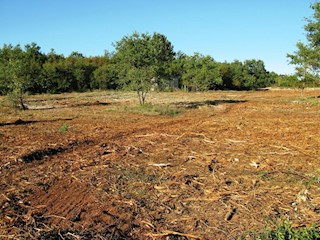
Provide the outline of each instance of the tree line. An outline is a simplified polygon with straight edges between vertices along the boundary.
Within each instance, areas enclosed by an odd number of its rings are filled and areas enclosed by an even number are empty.
[[[262,60],[251,59],[243,61],[236,60],[232,62],[216,62],[212,56],[196,53],[189,55],[179,52],[174,52],[172,44],[163,34],[157,33],[152,34],[135,32],[131,35],[125,36],[119,41],[114,44],[115,51],[111,53],[107,52],[101,56],[85,56],[78,52],[73,52],[67,57],[52,50],[47,54],[42,52],[40,47],[35,43],[27,44],[23,48],[19,45],[4,44],[0,51],[0,95],[12,94],[18,103],[23,106],[23,94],[27,92],[31,94],[46,93],[80,92],[89,91],[96,89],[131,90],[137,91],[141,103],[144,103],[146,95],[152,88],[161,91],[174,89],[183,89],[187,91],[201,91],[221,89],[242,90],[250,90],[274,85],[283,86],[295,86],[298,82],[297,77],[282,75],[267,71]]]

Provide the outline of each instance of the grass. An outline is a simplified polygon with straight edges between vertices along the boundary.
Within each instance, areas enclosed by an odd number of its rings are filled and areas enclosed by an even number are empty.
[[[153,104],[147,103],[149,104],[139,105],[127,105],[123,107],[110,108],[109,111],[128,112],[141,114],[150,115],[172,116],[176,116],[182,113],[182,109],[172,106],[168,104]]]
[[[315,106],[313,107],[319,106],[320,100],[317,98],[313,96],[309,96],[307,97],[302,97],[295,100],[293,102],[297,104],[305,104],[311,106]]]
[[[270,240],[290,240],[288,239],[297,240],[315,240],[320,238],[320,230],[319,228],[314,226],[308,227],[303,227],[293,228],[291,224],[287,222],[283,222],[276,230],[272,230],[265,233],[260,234],[256,239],[257,240],[265,240],[263,239]]]
[[[266,228],[263,232],[258,234],[259,235],[254,234],[253,233],[254,237],[249,239],[262,240],[315,240],[320,239],[320,228],[315,226],[305,227],[307,226],[299,227],[294,227],[287,221],[283,221],[277,228],[273,230]],[[243,237],[238,240],[244,240],[249,238]]]
[[[64,124],[60,126],[59,131],[59,132],[64,133],[68,131],[69,127],[70,126],[66,123],[64,123]]]

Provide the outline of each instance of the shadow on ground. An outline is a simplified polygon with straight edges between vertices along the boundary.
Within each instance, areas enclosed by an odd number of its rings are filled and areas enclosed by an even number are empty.
[[[35,120],[27,120],[27,121],[19,119],[14,122],[4,123],[0,123],[0,128],[1,126],[18,125],[26,125],[36,123],[48,122],[65,121],[70,121],[74,119],[72,118],[63,118],[65,119],[58,118],[60,119],[46,120],[39,120],[41,121]]]
[[[204,101],[188,102],[180,102],[176,103],[176,106],[185,108],[190,109],[194,109],[198,108],[202,106],[214,106],[227,103],[239,103],[248,102],[245,100],[234,100],[229,99],[225,100],[208,100]]]

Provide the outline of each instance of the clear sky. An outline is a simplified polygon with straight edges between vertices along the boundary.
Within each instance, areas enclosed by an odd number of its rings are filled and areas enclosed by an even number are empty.
[[[87,56],[103,55],[105,50],[113,51],[112,43],[120,40],[123,36],[131,34],[135,31],[152,33],[157,32],[165,35],[173,45],[175,51],[181,51],[189,55],[198,52],[204,55],[210,55],[217,61],[226,61],[230,62],[236,59],[242,61],[248,59],[262,59],[265,63],[267,70],[282,73],[290,74],[294,72],[294,66],[288,64],[287,53],[293,53],[296,49],[295,45],[299,40],[305,42],[305,32],[303,28],[306,22],[304,17],[310,17],[313,13],[309,6],[314,0],[154,0],[0,0],[0,45],[7,44],[19,44],[23,46],[28,43],[35,42],[40,46],[43,52],[48,53],[52,47],[57,53],[67,56],[73,51],[77,51]]]

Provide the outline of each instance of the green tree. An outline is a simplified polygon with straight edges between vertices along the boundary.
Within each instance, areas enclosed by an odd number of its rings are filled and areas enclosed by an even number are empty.
[[[140,104],[142,105],[145,103],[146,97],[148,93],[151,89],[155,81],[154,82],[155,71],[153,67],[141,67],[139,68],[130,68],[130,69],[127,73],[127,78],[131,80],[131,87],[136,90],[138,95]]]
[[[42,85],[44,92],[52,93],[56,93],[69,92],[73,90],[72,83],[74,78],[72,69],[68,68],[65,63],[66,61],[63,55],[56,54],[52,48],[50,52],[47,56],[47,61],[43,64],[42,77]]]
[[[93,72],[93,79],[94,77],[93,84],[93,88],[100,89],[116,89],[117,87],[117,83],[119,79],[119,71],[116,64],[110,63],[105,63],[105,64],[98,68]]]
[[[25,45],[24,52],[24,64],[25,72],[23,73],[25,77],[29,78],[28,79],[25,90],[33,94],[43,92],[42,85],[42,69],[43,65],[46,61],[47,58],[45,54],[41,52],[41,48],[36,43],[33,43]]]
[[[298,79],[296,75],[276,75],[275,78],[275,83],[277,87],[299,87],[299,83],[300,85],[301,83]]]
[[[71,84],[73,92],[74,91],[78,91],[82,92],[87,90],[90,89],[91,91],[91,83],[93,79],[93,73],[95,69],[93,65],[89,62],[86,59],[81,53],[77,52],[72,52],[65,61],[65,66],[71,73],[72,71],[73,78]]]
[[[226,89],[233,89],[233,74],[232,69],[229,63],[223,62],[225,63],[220,64],[220,73],[222,81],[223,88]]]
[[[119,74],[124,76],[120,78],[119,83],[124,87],[130,88],[137,91],[140,103],[144,105],[147,94],[155,84],[167,77],[167,70],[174,58],[175,53],[171,44],[164,35],[155,32],[152,36],[146,33],[140,34],[136,32],[131,35],[123,37],[121,40],[115,43],[115,52],[114,59],[124,71]]]
[[[62,55],[56,54],[53,49],[47,56],[47,61],[43,64],[42,75],[42,83],[44,92],[55,93],[78,91],[82,92],[85,91],[93,89],[93,72],[102,64],[102,60],[98,57],[88,58],[84,57],[81,53],[77,52],[73,52],[66,58]]]
[[[312,18],[308,18],[306,24],[304,28],[306,32],[307,43],[298,42],[296,46],[297,46],[297,50],[292,54],[287,55],[290,60],[290,64],[296,65],[296,73],[299,78],[306,84],[311,83],[315,86],[316,81],[319,81],[320,61],[320,2],[316,1],[314,4],[310,5],[314,12]]]
[[[243,67],[244,73],[244,80],[243,87],[247,89],[257,89],[255,88],[270,86],[272,82],[272,80],[269,73],[265,68],[264,62],[262,60],[258,60],[252,59],[253,60],[248,60],[244,61]]]
[[[230,68],[232,72],[232,84],[233,88],[234,88],[238,90],[244,89],[244,67],[242,62],[238,60],[236,60],[231,63],[230,64]]]
[[[212,57],[208,56],[204,56],[196,52],[193,56],[186,57],[184,61],[184,71],[182,75],[182,82],[186,89],[193,91],[203,91],[207,90],[220,88],[222,84],[222,81],[218,66]]]
[[[40,52],[40,47],[34,43],[26,45],[24,50],[21,49],[20,45],[16,45],[14,48],[12,45],[4,45],[0,52],[0,78],[1,86],[7,86],[2,91],[8,94],[11,98],[13,104],[17,107],[19,107],[25,110],[27,107],[25,103],[24,95],[26,91],[30,90],[31,92],[36,91],[38,85],[40,81],[42,65],[45,60],[45,56]]]

